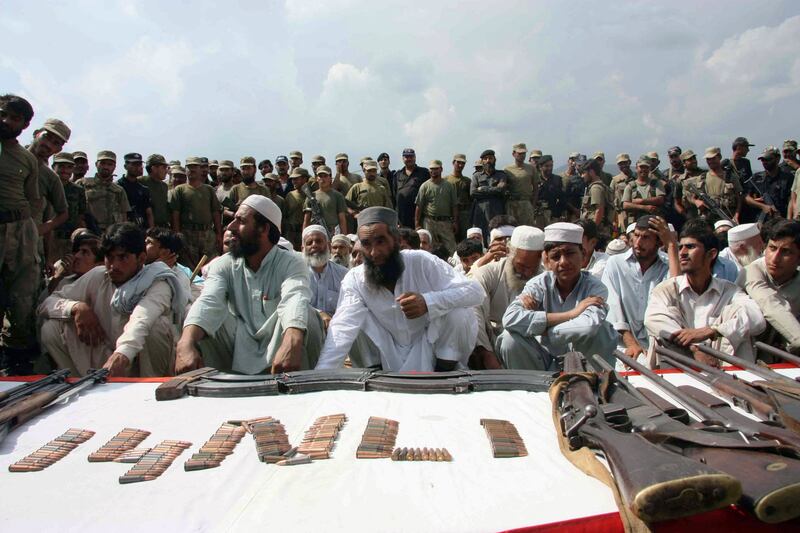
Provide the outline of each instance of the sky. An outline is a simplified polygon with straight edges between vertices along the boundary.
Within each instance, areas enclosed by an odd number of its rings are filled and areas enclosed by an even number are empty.
[[[100,151],[155,153],[182,160],[193,155],[235,160],[250,154],[259,160],[302,150],[308,167],[312,155],[323,154],[331,162],[337,152],[349,153],[352,171],[360,157],[388,152],[397,168],[403,148],[414,147],[421,165],[434,158],[450,162],[454,153],[465,153],[471,161],[488,147],[497,151],[499,165],[511,163],[512,145],[519,142],[553,155],[558,167],[572,150],[588,154],[604,150],[610,167],[619,151],[637,155],[655,149],[666,161],[666,150],[674,144],[700,152],[707,146],[721,146],[726,155],[735,136],[747,136],[754,145],[752,159],[765,147],[800,137],[800,2],[719,0],[656,2],[638,1],[453,1],[279,0],[208,2],[129,0],[39,2],[33,10],[29,1],[4,0],[0,22],[0,92],[20,94],[31,102],[37,114],[19,140],[26,141],[48,116],[63,119],[74,131],[66,150]]]

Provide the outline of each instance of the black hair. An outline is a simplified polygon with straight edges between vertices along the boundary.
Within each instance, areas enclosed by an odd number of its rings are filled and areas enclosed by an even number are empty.
[[[589,239],[598,239],[598,229],[596,223],[592,220],[583,218],[576,221],[575,224],[583,228],[583,236]]]
[[[686,222],[680,234],[680,238],[692,238],[702,243],[706,251],[713,249],[719,250],[719,240],[712,227],[704,220],[698,218]]]
[[[173,232],[166,228],[154,227],[147,230],[146,235],[148,237],[157,240],[163,248],[169,249],[172,253],[179,254],[185,246],[181,235]]]
[[[137,255],[145,252],[145,233],[141,228],[130,222],[112,224],[103,235],[101,247],[101,251],[104,257],[118,247],[129,253]]]
[[[461,258],[465,258],[470,256],[476,253],[483,253],[483,246],[481,240],[475,239],[465,239],[458,244],[456,248],[456,254]]]
[[[13,94],[5,94],[0,96],[0,106],[4,107],[7,110],[21,115],[26,122],[30,122],[35,114],[32,105],[25,99]]]
[[[96,263],[103,260],[103,254],[100,249],[100,238],[96,235],[90,232],[85,232],[77,235],[72,242],[72,250],[73,254],[78,252],[81,246],[88,245],[94,254]]]
[[[406,227],[402,227],[397,230],[397,235],[400,239],[404,240],[409,244],[410,248],[416,250],[420,249],[420,238],[417,232],[410,228]]]
[[[580,167],[579,171],[582,172],[594,171],[595,174],[599,175],[601,172],[601,167],[599,162],[595,159],[589,159]]]
[[[800,221],[794,220],[787,220],[782,218],[778,218],[769,226],[766,240],[776,240],[788,237],[792,238],[795,245],[800,247]]]
[[[515,217],[511,215],[497,215],[490,220],[488,224],[488,228],[490,231],[494,229],[498,228],[502,226],[511,226],[515,227],[519,225]]]
[[[265,166],[270,165],[268,166],[273,166],[271,161],[269,159],[265,159],[265,160],[260,161],[257,168],[259,169],[257,170],[262,170]]]
[[[433,247],[430,253],[433,255],[446,262],[450,257],[447,249],[444,244],[440,244],[434,247]]]
[[[561,242],[556,241],[554,242],[545,242],[543,249],[546,254],[553,249],[560,246],[570,244],[578,247],[582,254],[583,252],[583,247],[579,244],[575,243]]]

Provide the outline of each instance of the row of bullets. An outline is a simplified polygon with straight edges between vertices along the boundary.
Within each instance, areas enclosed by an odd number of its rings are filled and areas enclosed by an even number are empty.
[[[481,419],[480,423],[484,427],[491,444],[494,458],[522,457],[529,455],[523,441],[514,425],[510,422],[506,420],[492,419]]]
[[[228,455],[232,454],[236,446],[247,432],[243,426],[226,422],[221,425],[207,442],[184,463],[184,471],[191,471],[219,467],[221,463]]]
[[[328,459],[340,431],[347,419],[346,414],[335,414],[317,418],[313,424],[306,431],[301,443],[297,448],[298,453],[309,457],[314,460],[323,459]]]
[[[407,448],[397,448],[392,452],[391,459],[394,461],[425,461],[448,462],[452,461],[452,456],[446,448]]]
[[[151,434],[149,431],[131,428],[126,428],[121,431],[94,453],[90,454],[88,458],[88,462],[111,462],[124,453],[134,449]]]
[[[379,458],[388,458],[392,455],[394,448],[399,427],[399,423],[396,421],[379,417],[370,417],[366,428],[363,434],[362,439],[357,449],[356,457],[360,459]]]
[[[268,463],[276,463],[285,459],[284,455],[292,449],[290,444],[284,427],[279,420],[271,417],[266,417],[255,420],[243,421],[242,426],[253,435],[259,460]]]
[[[154,480],[162,474],[183,451],[191,447],[192,443],[184,441],[169,440],[165,440],[144,454],[130,470],[119,478],[119,484],[126,484]]]
[[[27,472],[40,471],[50,466],[67,455],[71,451],[84,442],[94,436],[95,432],[88,430],[72,428],[61,435],[27,456],[9,466],[9,472]]]

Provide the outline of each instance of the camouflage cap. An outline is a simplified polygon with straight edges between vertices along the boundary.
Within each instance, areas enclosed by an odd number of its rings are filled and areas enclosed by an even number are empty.
[[[291,178],[295,178],[300,177],[309,178],[310,174],[307,170],[301,167],[298,167],[293,170],[292,171],[289,177]]]
[[[650,151],[652,152],[648,152],[646,155],[648,158],[656,160],[660,160],[659,157],[658,153],[654,151]]]
[[[298,158],[302,159],[304,157],[303,156],[302,152],[295,150],[289,152],[289,158]]]
[[[123,158],[125,163],[136,162],[143,162],[143,158],[141,154],[139,153],[126,153]]]
[[[483,163],[482,159],[477,159],[474,164],[475,167],[483,167]]]
[[[201,165],[202,163],[201,158],[199,157],[187,157],[186,160],[186,167],[194,165]]]
[[[645,154],[642,154],[638,159],[636,163],[637,167],[640,166],[644,165],[650,167],[652,163],[652,158]]]
[[[721,156],[721,149],[718,147],[707,147],[704,154],[705,159],[709,159],[713,158],[717,156]]]
[[[626,153],[621,153],[616,156],[616,163],[627,162],[631,162],[630,154]]]
[[[696,154],[690,149],[687,150],[681,153],[680,158],[682,161],[686,161],[692,158],[696,158]]]
[[[74,159],[73,154],[66,152],[60,152],[54,155],[53,162],[54,164],[59,163],[74,164]]]
[[[514,144],[512,148],[514,153],[527,153],[527,147],[525,143],[516,143],[518,144]]]
[[[790,140],[785,140],[783,144],[783,150],[788,150],[797,151],[798,146],[798,142],[795,140]]]
[[[172,175],[182,175],[186,176],[187,172],[185,168],[179,165],[175,165],[177,166],[171,166],[170,170]]]
[[[325,160],[324,156],[320,155],[316,155],[312,157],[311,162],[314,163],[320,163],[324,164],[326,160]]]
[[[68,142],[71,135],[71,131],[69,127],[62,121],[58,119],[54,118],[48,118],[43,125],[43,129],[55,135],[60,138],[65,142]]]
[[[547,154],[543,154],[539,160],[539,164],[545,164],[553,161],[552,155]]]
[[[170,160],[169,163],[170,166],[181,166],[181,161],[179,160]]]
[[[316,171],[316,175],[326,174],[330,176],[332,173],[330,167],[329,167],[325,165],[322,165],[318,167]]]
[[[159,154],[152,154],[147,158],[146,163],[148,165],[167,165],[167,162],[164,156]]]
[[[439,169],[443,168],[443,166],[441,160],[436,159],[432,160],[431,160],[428,166],[430,168],[439,168]],[[527,149],[524,151],[527,152]]]
[[[266,180],[273,181],[278,181],[278,179],[276,175],[272,173],[267,173],[267,174],[263,176],[263,181],[268,181]]]
[[[209,163],[209,161],[207,157],[200,157],[200,164],[203,165],[208,165]]]
[[[75,151],[73,152],[72,153],[73,159],[78,160],[76,159],[81,159],[81,158],[88,161],[88,157],[86,153],[82,151]]]
[[[780,153],[776,147],[772,146],[767,146],[762,153],[758,158],[760,160],[767,159],[780,158]]]
[[[337,162],[343,160],[349,160],[348,155],[345,153],[340,153],[336,155],[335,160]]]
[[[116,155],[113,151],[107,150],[103,150],[99,152],[98,152],[96,161],[109,160],[116,162]]]
[[[603,151],[597,151],[595,152],[594,152],[591,159],[593,159],[594,160],[599,158],[605,160],[605,155]]]
[[[247,166],[254,166],[256,165],[256,161],[254,157],[252,156],[245,156],[240,159],[240,167]]]
[[[219,163],[218,160],[212,159],[213,160],[209,160],[209,166],[212,167],[219,167]]]
[[[376,169],[379,167],[378,166],[377,162],[371,159],[367,159],[369,160],[364,161],[364,170]]]
[[[543,155],[542,151],[539,149],[534,149],[532,150],[531,151],[529,157],[535,158],[536,157],[541,158]]]
[[[465,163],[467,162],[466,155],[464,154],[455,154],[453,157],[453,162],[457,161]]]
[[[219,169],[233,169],[235,165],[234,165],[233,161],[229,160],[223,160],[219,161]]]
[[[568,156],[568,159],[574,159],[578,158],[581,154],[578,152],[570,152]]]
[[[360,163],[362,164],[366,162],[367,161],[373,161],[374,159],[370,156],[365,156],[360,159]]]

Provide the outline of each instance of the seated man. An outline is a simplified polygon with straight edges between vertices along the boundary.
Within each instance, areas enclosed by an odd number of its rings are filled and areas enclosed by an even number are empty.
[[[650,215],[643,215],[636,223],[632,239],[632,248],[621,254],[610,257],[601,278],[608,291],[608,320],[620,336],[619,349],[634,360],[648,351],[649,337],[643,322],[649,297],[653,288],[672,275],[678,275],[677,244],[664,219]],[[668,255],[659,254],[659,250],[666,243]]]
[[[351,260],[352,244],[348,236],[339,234],[331,238],[331,259],[333,262],[346,268],[350,267]]]
[[[778,220],[768,228],[768,241],[763,257],[754,261],[744,268],[744,276],[740,277],[739,282],[760,308],[769,326],[759,339],[768,344],[796,353],[800,353],[800,275],[797,270],[800,265],[800,221]]]
[[[261,195],[251,195],[242,202],[225,233],[225,245],[230,251],[211,265],[200,296],[193,305],[184,323],[184,328],[177,346],[176,372],[181,373],[204,366],[204,357],[210,359],[205,364],[246,374],[275,373],[313,368],[324,337],[321,318],[310,305],[311,292],[307,267],[302,257],[277,245],[280,239],[281,211],[273,201]]]
[[[326,328],[335,312],[340,290],[341,281],[347,273],[348,269],[332,261],[330,257],[330,250],[327,231],[322,225],[309,225],[302,231],[302,252],[308,268],[310,281],[311,295],[310,305],[319,312]]]
[[[569,351],[579,351],[585,354],[598,354],[613,365],[617,334],[606,320],[606,304],[607,290],[600,280],[582,269],[584,261],[584,250],[582,246],[583,228],[573,223],[555,223],[546,227],[544,233],[544,250],[551,269],[529,280],[519,297],[510,304],[502,319],[505,330],[497,339],[495,350],[506,368],[541,370],[554,370],[560,367],[557,357]],[[536,340],[535,336],[541,336],[541,341]]]
[[[767,327],[764,318],[755,302],[743,291],[731,282],[712,276],[712,264],[718,253],[718,240],[710,226],[700,218],[685,223],[678,247],[681,275],[668,279],[657,286],[651,294],[645,315],[645,326],[652,337],[667,336],[678,345],[691,348],[695,344],[709,341],[713,347],[750,361],[754,360],[751,337],[759,334]],[[719,365],[719,360],[696,351],[695,358],[709,364]],[[648,363],[654,367],[658,362],[651,352]]]
[[[55,262],[53,277],[48,281],[47,290],[40,297],[40,303],[48,295],[72,283],[95,267],[103,264],[103,256],[100,250],[100,238],[84,228],[80,228],[74,232],[71,240],[72,254],[67,255],[64,259]]]
[[[475,315],[471,308],[481,303],[483,292],[480,285],[455,273],[449,265],[426,252],[400,249],[396,212],[385,207],[371,207],[362,211],[358,218],[358,234],[362,248],[364,264],[349,271],[343,280],[337,310],[329,326],[327,338],[316,369],[340,367],[358,334],[363,331],[379,350],[382,369],[392,371],[418,371],[449,370],[465,366],[475,343],[477,329]]]
[[[429,252],[431,252],[433,247],[433,239],[432,235],[429,230],[423,229],[415,230],[419,236],[420,244],[419,249]]]
[[[118,223],[109,227],[102,240],[101,250],[105,258],[105,265],[94,268],[74,282],[49,296],[39,308],[39,313],[46,319],[42,327],[42,345],[60,368],[69,368],[74,375],[83,375],[91,368],[103,367],[109,369],[112,376],[134,375],[149,377],[172,375],[175,361],[175,334],[172,324],[174,315],[182,316],[188,296],[172,271],[161,262],[145,265],[145,233],[132,223]]]
[[[728,247],[722,250],[719,255],[732,261],[739,272],[754,261],[762,256],[764,249],[764,243],[761,237],[760,230],[757,223],[745,223],[732,228],[727,232]]]
[[[458,244],[455,252],[458,262],[454,267],[455,271],[461,274],[468,274],[470,273],[475,262],[480,259],[483,253],[482,241],[478,239],[472,239],[468,238]]]
[[[421,241],[420,236],[414,229],[403,227],[399,228],[400,244],[400,250],[421,250]],[[357,240],[355,246],[361,241]]]
[[[479,268],[473,272],[472,279],[481,284],[485,294],[482,304],[474,308],[478,323],[477,345],[471,367],[490,369],[501,368],[501,364],[495,355],[494,348],[497,336],[503,331],[502,324],[503,315],[513,300],[517,298],[529,280],[542,272],[541,259],[544,242],[544,233],[540,229],[529,226],[516,226],[508,245],[508,256]]]

